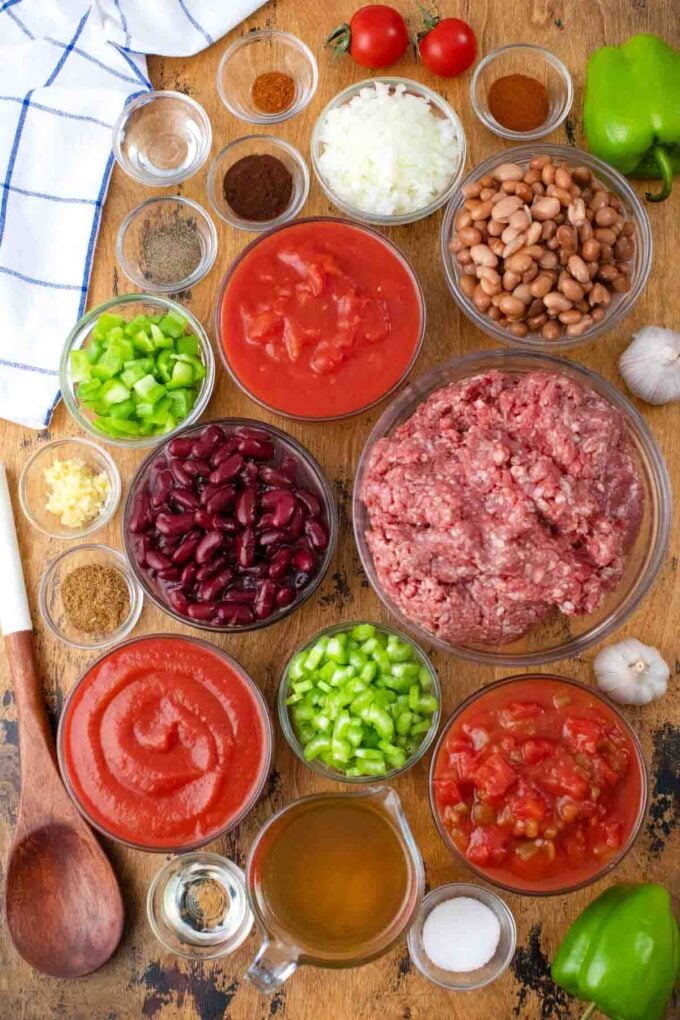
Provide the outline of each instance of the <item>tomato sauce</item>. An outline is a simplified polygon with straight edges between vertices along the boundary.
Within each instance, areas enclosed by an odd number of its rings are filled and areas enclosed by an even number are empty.
[[[630,734],[615,715],[600,699],[580,687],[548,678],[528,678],[499,684],[462,711],[447,732],[438,750],[433,777],[433,798],[440,821],[452,841],[470,863],[497,881],[519,889],[546,891],[577,885],[601,870],[627,843],[638,819],[644,791],[640,760]]]
[[[368,406],[389,392],[407,371],[418,347],[423,325],[422,303],[414,276],[397,252],[373,233],[344,221],[319,220],[297,222],[262,238],[238,262],[226,286],[220,310],[220,339],[228,363],[240,383],[258,400],[284,414],[312,418],[334,417],[350,414]]]
[[[61,762],[77,800],[95,824],[116,838],[153,849],[179,849],[205,842],[229,826],[256,797],[266,777],[272,736],[265,710],[250,685],[232,665],[205,644],[178,637],[156,636],[128,643],[110,651],[87,672],[69,700],[62,723],[60,738]]]

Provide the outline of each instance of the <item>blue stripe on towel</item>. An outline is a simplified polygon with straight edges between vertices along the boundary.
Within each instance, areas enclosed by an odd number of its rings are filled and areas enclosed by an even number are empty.
[[[145,87],[145,91],[152,90],[153,86],[149,79],[145,77],[125,50],[124,48],[116,45],[116,49],[123,58],[129,65],[139,80]]]
[[[58,376],[59,374],[58,370],[53,370],[31,365],[16,362],[0,358],[0,365],[2,365],[13,369],[51,376]]]
[[[82,58],[87,60],[116,77],[124,81],[130,82],[134,84],[138,84],[138,79],[131,77],[120,72],[94,57],[79,47],[73,46],[71,49]],[[67,45],[52,37],[45,36],[44,39],[51,44],[61,48]]]
[[[2,243],[6,220],[6,215],[9,192],[9,188],[16,161],[21,135],[24,127],[30,104],[32,94],[34,90],[30,90],[23,99],[22,104],[22,108],[18,119],[13,142],[7,166],[4,184],[2,199],[0,203],[0,246]]]
[[[82,317],[86,301],[93,256],[97,238],[102,208],[115,158],[111,151],[108,157],[98,195],[86,255],[82,286],[82,295],[79,306],[78,318]]]
[[[42,103],[32,101],[31,105],[33,109],[50,113],[64,118],[92,123],[110,131],[112,130],[113,124],[105,122],[93,117],[87,115],[77,114],[48,106]],[[0,101],[14,102],[21,104],[24,102],[24,98],[18,96],[0,95]]]
[[[15,13],[9,9],[9,4],[2,10],[7,13],[7,15],[30,40],[34,41],[35,37],[32,33]]]
[[[52,85],[65,63],[69,55],[74,49],[76,43],[89,16],[90,10],[89,8],[81,19],[69,44],[58,44],[64,47],[64,51],[61,57],[50,76],[45,83],[45,87]]]
[[[44,193],[23,189],[14,185],[7,185],[3,182],[0,187],[21,195],[29,197],[34,197],[50,201],[71,204],[79,204],[96,205],[98,200],[85,198],[74,198],[51,195]]]
[[[6,266],[0,266],[0,272],[17,278],[25,282],[52,289],[75,291],[80,292],[83,290],[82,286],[74,284],[63,284],[39,279],[28,276]]]
[[[192,27],[202,35],[209,45],[214,42],[213,38],[207,33],[191,13],[188,8],[184,0],[178,0],[179,5]]]
[[[125,38],[125,45],[129,50],[131,39],[126,18],[121,5],[120,0],[114,0],[115,5],[118,10],[120,16],[121,26],[123,30]]]

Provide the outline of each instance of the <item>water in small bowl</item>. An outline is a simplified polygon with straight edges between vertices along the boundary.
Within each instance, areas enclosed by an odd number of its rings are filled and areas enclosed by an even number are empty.
[[[162,186],[181,182],[193,175],[206,160],[211,144],[211,125],[203,108],[193,100],[181,93],[163,91],[142,94],[123,110],[113,130],[113,146],[116,159],[128,174],[147,185]]]

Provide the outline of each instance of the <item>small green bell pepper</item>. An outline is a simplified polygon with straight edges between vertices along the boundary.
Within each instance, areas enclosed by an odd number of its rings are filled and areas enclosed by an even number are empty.
[[[582,1020],[596,1008],[613,1020],[661,1020],[675,984],[680,958],[677,924],[673,916],[669,893],[657,883],[613,885],[594,900],[570,926],[552,964],[552,976],[556,983],[576,997],[591,1002]]]
[[[604,46],[593,52],[587,62],[583,119],[584,133],[591,151],[626,175],[641,179],[662,179],[662,190],[655,194],[647,192],[647,199],[660,202],[670,194],[673,177],[680,172],[680,53],[655,35],[639,33],[620,46]]]

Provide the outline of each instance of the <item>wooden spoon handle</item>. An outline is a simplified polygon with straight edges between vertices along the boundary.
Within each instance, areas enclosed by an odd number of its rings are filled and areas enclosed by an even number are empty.
[[[32,630],[32,626],[24,579],[23,572],[7,478],[5,465],[0,462],[0,563],[2,567],[2,581],[0,585],[0,628],[6,637],[14,632]]]
[[[20,731],[20,750],[22,770],[31,768],[36,756],[46,749],[54,760],[54,746],[52,734],[46,711],[42,683],[35,659],[33,632],[29,630],[8,634],[4,640],[12,677]]]

